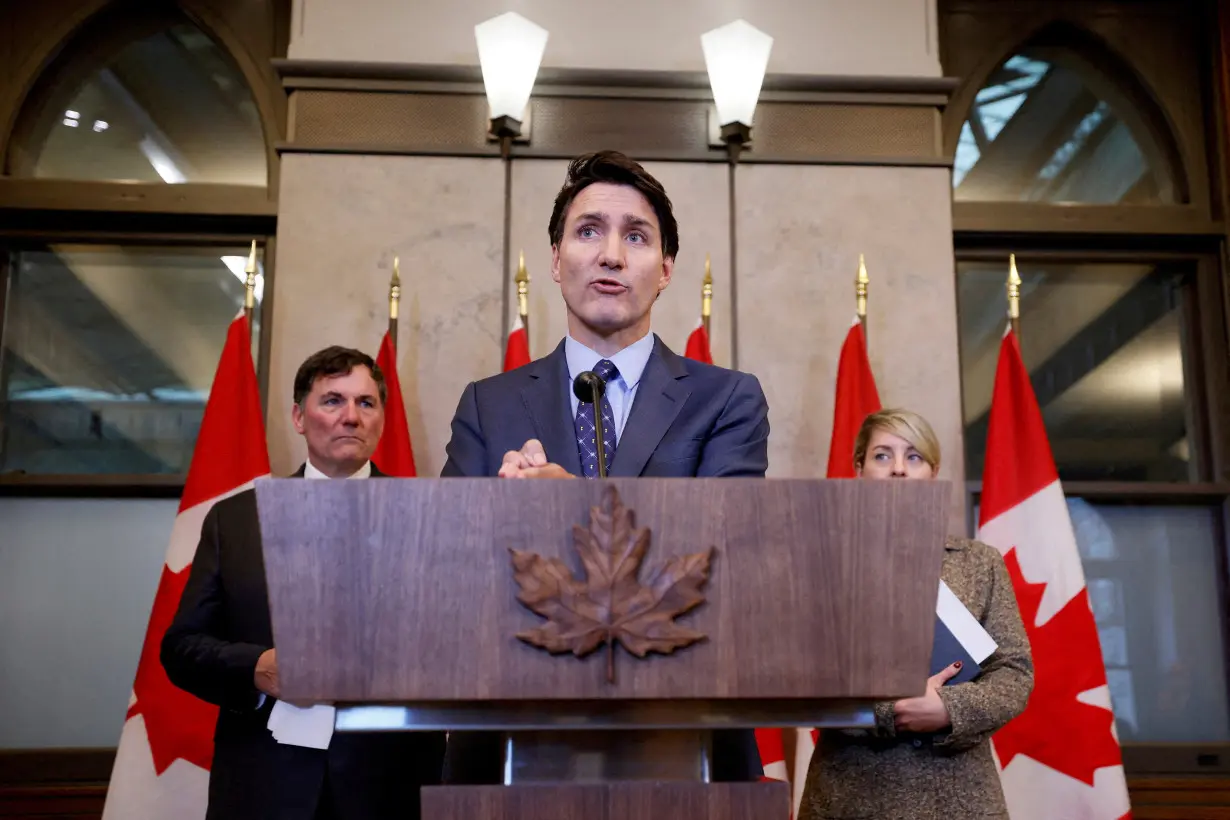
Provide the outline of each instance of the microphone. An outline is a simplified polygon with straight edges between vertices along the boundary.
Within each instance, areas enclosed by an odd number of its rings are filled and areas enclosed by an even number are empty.
[[[573,385],[574,394],[581,403],[592,403],[596,447],[598,478],[606,478],[607,474],[603,424],[601,409],[601,400],[605,392],[605,381],[593,371],[586,371],[579,374],[575,379]]]

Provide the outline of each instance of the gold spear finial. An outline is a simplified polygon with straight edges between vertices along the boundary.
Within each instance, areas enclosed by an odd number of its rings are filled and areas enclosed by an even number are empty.
[[[1007,259],[1007,320],[1012,323],[1012,332],[1016,333],[1020,332],[1021,314],[1021,274],[1016,273],[1016,253],[1010,253]]]
[[[255,305],[255,296],[257,265],[256,264],[256,240],[252,239],[250,252],[245,269],[246,274],[245,285],[246,290],[244,306],[245,312],[250,318]]]
[[[855,283],[856,287],[856,309],[858,318],[861,322],[865,322],[867,311],[867,302],[868,296],[869,278],[866,267],[864,255],[860,252],[858,270]]]
[[[711,263],[709,254],[706,254],[705,265],[705,271],[702,283],[702,317],[707,320],[711,317],[711,306],[713,291],[713,280],[711,270]]]
[[[399,257],[395,255],[393,263],[393,271],[390,282],[389,297],[389,315],[390,323],[396,323],[399,315],[399,304],[401,292],[401,285],[399,271]]]
[[[388,331],[389,337],[395,351],[398,343],[399,313],[399,305],[401,293],[401,286],[399,268],[399,257],[395,255],[393,262],[393,271],[390,279],[389,294],[389,308]]]
[[[519,264],[515,279],[517,287],[518,312],[524,324],[528,317],[528,290],[530,279],[526,268],[523,249],[519,255]]]

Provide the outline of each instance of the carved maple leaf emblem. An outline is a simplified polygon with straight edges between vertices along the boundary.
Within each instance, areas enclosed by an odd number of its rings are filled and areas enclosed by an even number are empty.
[[[583,565],[585,580],[578,580],[560,558],[546,558],[535,553],[511,549],[514,577],[520,588],[517,599],[534,612],[547,618],[547,623],[516,635],[523,641],[555,653],[570,652],[581,658],[605,643],[607,647],[607,680],[614,682],[613,650],[616,640],[638,658],[650,652],[668,653],[706,638],[703,633],[677,624],[674,619],[706,600],[701,590],[708,578],[712,548],[696,554],[672,557],[646,571],[643,581],[636,577],[650,544],[650,530],[635,527],[633,511],[624,506],[614,486],[605,489],[602,507],[591,507],[589,527],[573,526],[574,545]]]
[[[1031,583],[1024,578],[1014,548],[1004,556],[1031,645],[1035,669],[1035,686],[1025,710],[991,737],[1003,768],[1019,753],[1093,787],[1096,769],[1121,764],[1121,751],[1112,732],[1114,717],[1110,710],[1077,700],[1081,693],[1107,684],[1095,621],[1085,591],[1073,597],[1062,609],[1042,625],[1035,625],[1046,583]]]

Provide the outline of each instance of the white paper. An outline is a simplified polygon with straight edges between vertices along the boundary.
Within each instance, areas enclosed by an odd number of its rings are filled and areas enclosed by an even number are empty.
[[[994,640],[945,583],[941,580],[936,611],[938,616],[954,637],[976,662],[980,665],[996,650],[997,645]]]
[[[336,710],[334,706],[322,704],[308,707],[299,707],[277,700],[273,706],[267,726],[277,742],[284,744],[326,750],[329,745],[334,729]]]

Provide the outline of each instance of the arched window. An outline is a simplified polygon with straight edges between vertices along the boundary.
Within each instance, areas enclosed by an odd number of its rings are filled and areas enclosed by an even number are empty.
[[[1101,204],[1175,204],[1184,200],[1170,149],[1151,132],[1149,116],[1136,101],[1142,96],[1126,89],[1079,52],[1061,47],[1038,45],[1022,49],[1000,65],[978,91],[960,134],[954,161],[954,198],[959,201],[1039,202]]]
[[[274,233],[276,209],[270,147],[278,138],[279,85],[272,69],[273,30],[251,30],[256,8],[269,0],[249,0],[244,10],[216,0],[130,0],[108,3],[58,44],[47,42],[13,58],[11,65],[44,65],[37,77],[17,77],[14,86],[27,88],[16,112],[0,110],[0,123],[12,122],[0,184],[6,234],[0,238],[0,474],[37,484],[71,478],[72,486],[96,487],[120,482],[164,488],[186,473],[228,326],[244,304],[245,262],[253,239],[258,243],[257,307],[253,315],[254,361],[269,353],[262,318],[266,255]]]
[[[8,172],[15,177],[160,183],[205,183],[265,187],[268,182],[267,153],[260,115],[247,81],[227,53],[184,15],[167,12],[139,28],[108,26],[105,19],[79,35],[38,82],[18,122],[9,154]]]
[[[1012,253],[1021,278],[1018,340],[1068,503],[1107,674],[1108,687],[1129,776],[1145,771],[1202,772],[1205,766],[1189,744],[1224,744],[1229,737],[1221,612],[1226,610],[1223,511],[1230,493],[1226,467],[1230,441],[1219,421],[1230,386],[1225,373],[1225,280],[1219,251],[1224,235],[1208,180],[1216,177],[1206,146],[1212,122],[1202,65],[1199,16],[1168,2],[980,4],[951,10],[944,48],[946,74],[964,78],[945,120],[946,143],[953,152],[954,233],[967,478],[974,508],[989,447],[988,414],[1007,315],[1006,281]]]

